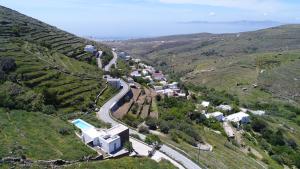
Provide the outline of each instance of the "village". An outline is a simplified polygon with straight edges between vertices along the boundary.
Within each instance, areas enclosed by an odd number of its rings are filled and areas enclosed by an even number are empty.
[[[179,82],[173,81],[169,81],[167,75],[151,66],[144,63],[139,59],[132,58],[124,52],[113,49],[114,57],[109,64],[103,67],[101,61],[102,51],[97,51],[95,47],[91,45],[87,45],[84,50],[93,54],[97,60],[98,67],[108,70],[112,67],[117,68],[117,58],[125,61],[130,67],[130,72],[127,76],[117,77],[112,77],[106,74],[104,77],[110,85],[119,90],[124,90],[124,84],[127,84],[128,88],[125,93],[108,108],[113,118],[120,123],[109,129],[99,129],[80,119],[76,119],[71,122],[82,131],[77,134],[85,144],[89,146],[100,154],[102,154],[101,158],[113,158],[126,155],[135,156],[137,155],[152,156],[155,160],[157,155],[153,156],[155,152],[156,146],[152,146],[148,147],[138,142],[132,138],[132,132],[131,127],[137,129],[135,136],[139,138],[145,134],[163,134],[158,131],[153,130],[144,122],[148,119],[158,119],[159,117],[156,100],[158,96],[163,98],[164,97],[190,100],[192,96],[192,92],[183,90],[180,86]],[[196,111],[201,110],[202,115],[207,119],[213,119],[221,123],[227,138],[239,141],[239,137],[243,132],[239,126],[245,124],[251,123],[250,114],[260,115],[264,115],[265,111],[260,110],[256,111],[243,108],[238,108],[239,111],[235,110],[231,105],[221,104],[217,106],[213,106],[209,101],[202,100],[201,104],[196,104]],[[204,151],[213,151],[213,146],[206,142],[196,144],[198,149]],[[129,140],[134,143],[131,151],[128,151],[128,144]],[[221,134],[220,131],[212,130],[214,132]],[[95,110],[100,112],[103,108]],[[167,156],[162,158],[168,158]]]
[[[118,53],[118,57],[127,61],[128,62],[132,61],[136,64],[131,65],[131,70],[130,77],[127,77],[127,80],[131,87],[135,88],[141,85],[137,84],[139,78],[146,80],[148,86],[152,88],[155,93],[154,95],[162,95],[166,97],[177,97],[181,98],[190,99],[191,95],[189,91],[185,91],[179,87],[179,82],[169,82],[166,75],[164,75],[162,71],[157,70],[152,66],[148,65],[144,63],[139,59],[135,59],[123,52],[122,51]],[[228,123],[230,122],[240,124],[246,124],[251,122],[249,113],[257,115],[264,115],[265,111],[261,110],[257,110],[257,111],[244,108],[239,108],[240,111],[231,114],[225,117],[223,112],[232,112],[233,108],[231,105],[222,105],[217,106],[213,108],[220,111],[211,112],[207,112],[207,108],[211,106],[211,102],[203,100],[200,105],[203,109],[202,112],[207,119],[213,118],[223,123],[224,130],[229,138],[233,138],[235,136],[233,128]]]

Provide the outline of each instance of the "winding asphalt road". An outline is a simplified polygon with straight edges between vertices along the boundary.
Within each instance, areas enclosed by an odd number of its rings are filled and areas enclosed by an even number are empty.
[[[101,108],[97,113],[97,117],[101,120],[107,123],[111,123],[112,126],[118,125],[120,123],[116,121],[111,117],[110,112],[111,109],[117,102],[119,100],[122,98],[129,92],[130,88],[129,86],[124,80],[120,79],[121,84],[122,88],[120,92],[104,104]],[[165,144],[161,146],[160,151],[162,152],[168,156],[172,159],[182,164],[185,168],[190,169],[201,169],[198,165],[188,158],[172,148]],[[139,133],[135,130],[130,129],[130,134],[138,134],[143,140],[147,137],[146,136],[140,133]]]
[[[117,58],[117,53],[113,51],[112,50],[113,56],[112,60],[104,67],[105,72],[106,71],[110,71],[110,69],[112,65],[116,65],[116,63],[118,56]]]

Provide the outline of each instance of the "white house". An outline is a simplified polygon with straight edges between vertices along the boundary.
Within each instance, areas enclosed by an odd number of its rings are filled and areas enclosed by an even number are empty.
[[[209,113],[205,114],[206,118],[214,118],[219,121],[223,121],[224,119],[223,113],[219,112],[212,112],[214,113]]]
[[[168,87],[171,89],[177,89],[178,87],[178,82],[174,82],[169,84],[168,83]]]
[[[129,141],[129,130],[126,126],[122,125],[117,125],[109,129],[97,129],[93,126],[86,122],[80,119],[77,119],[72,122],[76,127],[80,128],[82,133],[81,138],[84,143],[94,147],[98,147],[102,149],[104,151],[110,154],[115,152],[121,149],[122,145],[127,141]]]
[[[82,133],[82,140],[87,144],[92,143],[93,146],[98,146],[103,150],[106,152],[111,154],[111,153],[115,152],[121,148],[121,141],[120,136],[116,135],[111,135],[107,132],[103,130],[97,130],[94,128],[90,128],[86,130],[83,130]]]
[[[84,49],[85,52],[89,52],[92,53],[96,51],[96,48],[92,45],[86,45]]]
[[[163,90],[163,86],[160,86],[156,85],[158,86],[153,86],[154,90],[156,91]]]
[[[260,116],[265,114],[266,112],[262,110],[250,110],[248,111],[255,115],[259,115]]]
[[[222,104],[216,107],[216,108],[223,111],[227,111],[228,112],[232,110],[232,107],[229,105],[222,105]]]
[[[241,112],[237,112],[239,113],[232,114],[226,117],[225,116],[225,121],[238,122],[245,123],[249,123],[250,121],[250,117],[247,113]]]
[[[136,70],[136,71],[131,72],[130,76],[135,77],[139,77],[143,76],[139,73],[140,72]]]
[[[210,104],[210,102],[206,101],[202,101],[201,105],[204,107],[208,107]]]
[[[145,69],[142,70],[142,75],[145,76],[149,75],[149,72]]]

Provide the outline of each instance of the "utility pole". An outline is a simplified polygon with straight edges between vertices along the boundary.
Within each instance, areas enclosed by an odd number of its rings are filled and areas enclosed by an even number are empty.
[[[200,164],[200,147],[198,143],[198,151],[199,149],[198,154],[198,164]]]

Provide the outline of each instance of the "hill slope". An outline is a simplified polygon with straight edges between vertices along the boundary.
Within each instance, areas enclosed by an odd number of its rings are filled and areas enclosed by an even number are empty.
[[[32,160],[45,159],[55,159],[78,160],[90,156],[95,156],[96,153],[84,145],[75,134],[75,127],[66,119],[81,118],[82,113],[94,109],[94,103],[97,94],[106,87],[106,83],[102,78],[103,72],[95,64],[95,58],[89,53],[84,52],[85,45],[92,44],[96,46],[98,50],[104,50],[104,56],[112,56],[111,50],[105,45],[83,39],[7,8],[0,6],[0,127],[0,135],[1,139],[0,152],[0,159],[7,157],[25,157]],[[109,87],[104,98],[108,98],[114,91]],[[85,113],[84,118],[89,119],[95,119],[94,115]],[[97,126],[105,127],[98,121],[97,121]]]
[[[112,55],[110,49],[104,45],[86,40],[36,20],[4,7],[0,7],[0,57],[5,60],[4,58],[10,58],[14,60],[16,65],[16,69],[5,76],[7,76],[4,80],[10,79],[12,81],[35,92],[44,94],[46,104],[53,104],[57,108],[63,112],[72,112],[75,110],[86,110],[91,106],[95,99],[97,93],[104,88],[105,83],[102,79],[102,71],[97,69],[95,65],[95,60],[91,54],[83,51],[85,44],[93,44],[103,51],[108,56]]]
[[[179,75],[187,83],[191,83],[207,85],[221,90],[225,90],[239,94],[243,97],[249,97],[246,101],[257,96],[269,99],[270,94],[278,98],[300,103],[299,100],[300,91],[299,82],[299,69],[300,65],[299,61],[300,37],[300,25],[286,25],[257,31],[232,34],[211,34],[205,33],[199,34],[171,36],[145,39],[141,39],[125,41],[107,42],[107,44],[116,47],[129,53],[134,57],[141,58],[153,65],[157,65],[157,67],[166,71],[171,74]],[[252,84],[259,84],[259,89],[253,89]],[[241,90],[247,88],[247,93]]]

